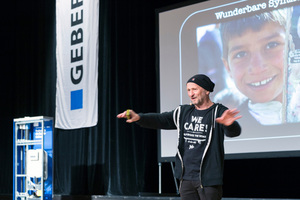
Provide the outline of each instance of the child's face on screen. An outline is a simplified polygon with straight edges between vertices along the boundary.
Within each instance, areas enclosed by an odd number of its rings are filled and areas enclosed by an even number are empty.
[[[243,33],[242,36],[235,36],[230,39],[228,43],[228,58],[224,60],[224,64],[230,75],[233,79],[238,89],[251,100],[256,103],[261,102],[259,103],[275,100],[281,101],[282,97],[283,81],[284,52],[285,40],[285,32],[284,28],[276,23],[267,23],[258,31],[254,31],[250,28]]]

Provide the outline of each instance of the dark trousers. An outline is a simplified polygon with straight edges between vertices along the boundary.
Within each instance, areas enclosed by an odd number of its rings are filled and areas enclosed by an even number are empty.
[[[181,184],[180,191],[181,200],[221,200],[223,191],[222,190],[222,186],[212,186],[200,188],[200,181],[191,181],[183,180]]]

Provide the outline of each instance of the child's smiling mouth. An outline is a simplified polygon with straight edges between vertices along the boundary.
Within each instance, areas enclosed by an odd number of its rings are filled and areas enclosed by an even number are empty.
[[[272,81],[275,77],[275,76],[268,78],[261,81],[255,82],[248,84],[249,85],[253,87],[258,87],[263,86],[267,84]]]

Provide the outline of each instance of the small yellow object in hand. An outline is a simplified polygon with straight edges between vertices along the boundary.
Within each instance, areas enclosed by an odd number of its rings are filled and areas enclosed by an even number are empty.
[[[126,115],[127,119],[130,119],[131,118],[130,114],[130,110],[128,109],[127,108]]]

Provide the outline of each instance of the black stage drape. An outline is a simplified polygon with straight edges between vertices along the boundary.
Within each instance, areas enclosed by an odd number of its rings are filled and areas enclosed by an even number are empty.
[[[175,3],[175,0],[163,1],[143,1],[100,0],[99,49],[99,119],[96,127],[73,130],[54,130],[54,193],[65,195],[95,195],[99,194],[124,195],[136,195],[142,192],[158,192],[157,135],[155,130],[142,129],[137,126],[116,118],[116,114],[128,108],[132,108],[139,112],[156,112],[157,89],[155,59],[155,9],[164,6]],[[2,133],[0,158],[1,162],[0,169],[0,194],[12,194],[13,160],[12,148],[13,134],[13,119],[28,116],[48,116],[55,117],[56,64],[55,55],[55,1],[42,0],[24,1],[16,0],[14,1],[5,1],[1,15],[1,39],[4,47],[1,51],[1,55],[3,74],[1,81],[2,88],[1,109],[2,113],[0,119]]]
[[[143,129],[134,124],[126,124],[124,120],[117,120],[116,115],[129,107],[139,112],[157,112],[157,86],[158,70],[155,65],[155,9],[184,1],[182,0],[100,0],[99,71],[99,118],[97,126],[89,128],[70,130],[55,129],[54,136],[54,193],[64,195],[138,195],[139,193],[158,192],[157,135],[155,130]],[[0,34],[2,45],[0,52],[2,69],[1,86],[1,109],[0,122],[1,126],[0,153],[0,194],[12,194],[13,158],[12,148],[13,134],[12,127],[14,118],[18,118],[26,116],[48,116],[55,117],[55,98],[56,76],[55,43],[55,0],[39,0],[25,1],[15,0],[2,2],[1,23],[1,30]],[[300,163],[299,158],[272,159],[228,160],[225,164],[225,177],[224,196],[231,197],[299,198],[298,190],[300,174],[297,167]],[[163,171],[163,193],[175,192],[175,188],[169,165]]]

